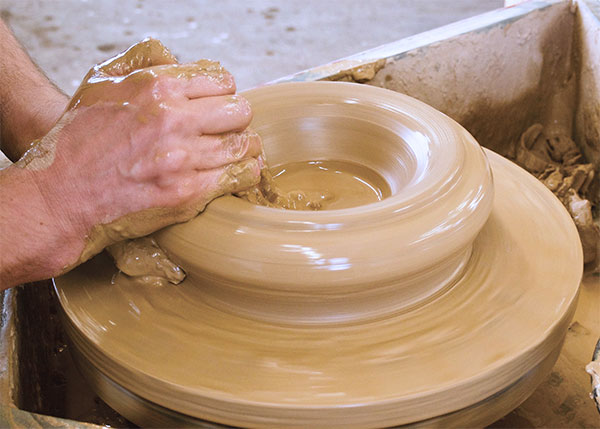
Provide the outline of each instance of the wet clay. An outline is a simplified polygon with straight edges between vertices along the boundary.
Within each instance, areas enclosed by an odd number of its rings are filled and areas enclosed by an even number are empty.
[[[261,171],[261,180],[259,184],[237,195],[252,203],[274,208],[280,208],[292,210],[331,210],[355,207],[382,200],[390,195],[389,187],[383,178],[368,168],[355,163],[330,160],[326,161],[313,161],[297,162],[281,165],[270,169],[265,167]]]
[[[581,239],[584,252],[584,263],[594,262],[598,257],[597,253],[600,246],[600,230],[593,220],[592,211],[592,202],[587,199],[595,199],[598,204],[598,182],[593,165],[584,161],[580,150],[569,136],[560,131],[554,132],[547,130],[540,124],[534,124],[523,133],[516,149],[516,161],[546,185],[561,201],[569,211],[578,229]]]
[[[149,284],[157,286],[162,286],[166,283],[178,284],[185,279],[185,272],[179,267],[170,261],[165,253],[151,237],[145,237],[132,240],[127,240],[116,243],[107,248],[108,253],[112,256],[120,272],[139,281],[143,284]]]
[[[548,189],[526,171],[490,151],[482,151],[473,138],[449,118],[411,98],[372,87],[351,84],[318,82],[258,88],[245,94],[254,106],[253,128],[264,138],[266,155],[277,166],[313,159],[352,161],[376,171],[389,185],[390,196],[374,203],[336,210],[277,210],[254,205],[230,195],[213,200],[200,217],[155,233],[152,238],[179,264],[186,267],[188,278],[177,287],[141,288],[130,282],[113,282],[114,266],[103,254],[56,280],[58,295],[66,315],[66,327],[85,366],[102,375],[91,378],[100,392],[109,396],[127,389],[146,401],[187,416],[237,426],[385,427],[432,419],[444,427],[454,413],[475,407],[461,426],[486,425],[514,407],[536,387],[531,378],[546,375],[559,351],[573,313],[582,271],[582,254],[575,228],[566,210]],[[121,411],[136,423],[151,425],[143,408],[128,407]],[[504,391],[516,392],[507,403]]]

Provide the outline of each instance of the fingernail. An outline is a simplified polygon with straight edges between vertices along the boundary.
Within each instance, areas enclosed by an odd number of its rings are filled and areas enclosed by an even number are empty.
[[[250,152],[250,149],[261,144],[259,135],[253,131],[247,130],[240,133],[233,133],[227,134],[224,138],[224,144],[232,159],[236,160],[242,158]]]

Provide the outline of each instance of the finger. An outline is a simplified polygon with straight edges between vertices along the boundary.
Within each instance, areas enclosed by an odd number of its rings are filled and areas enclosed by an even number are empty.
[[[262,153],[262,144],[260,136],[255,132],[250,130],[246,130],[241,132],[235,132],[218,135],[207,135],[195,138],[194,142],[186,147],[188,154],[185,166],[197,170],[219,168],[227,164],[238,162],[247,158],[256,158]]]
[[[254,157],[209,170],[189,171],[176,176],[162,177],[157,184],[169,198],[176,197],[180,202],[192,201],[185,206],[194,207],[198,210],[202,210],[204,205],[219,196],[229,193],[241,192],[257,184],[260,179],[260,170],[258,162]]]
[[[140,42],[133,45],[125,51],[114,57],[94,67],[95,76],[125,76],[136,70],[154,66],[170,64],[176,64],[177,60],[161,42],[155,39],[147,38]]]
[[[165,90],[172,94],[178,94],[189,99],[234,94],[236,89],[235,82],[233,76],[218,63],[208,60],[202,60],[195,63],[159,65],[136,71],[126,78],[129,80],[150,79],[162,79],[160,83],[165,86]]]
[[[258,158],[262,152],[262,143],[259,135],[252,131],[247,130],[239,133],[229,133],[217,135],[196,136],[169,144],[169,147],[160,148],[150,162],[146,159],[141,159],[134,164],[130,171],[130,175],[139,181],[148,180],[159,178],[161,186],[170,185],[181,179],[181,175],[190,172],[196,173],[201,170],[210,170],[241,161],[248,158]]]
[[[189,131],[197,135],[212,134],[220,134],[230,132],[242,131],[250,124],[252,117],[252,111],[249,103],[244,97],[237,95],[228,95],[224,96],[200,98],[187,101],[182,105],[185,109],[185,116],[189,122],[190,126]]]

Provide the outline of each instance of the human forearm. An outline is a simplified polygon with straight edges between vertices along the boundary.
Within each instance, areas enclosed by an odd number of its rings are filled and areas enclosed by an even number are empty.
[[[36,175],[47,174],[17,167],[13,165],[0,172],[0,290],[19,284],[47,278],[59,273],[81,250],[83,244],[73,226],[61,219],[56,208],[48,206],[48,200],[56,200],[53,196],[43,195],[36,183]]]
[[[0,287],[5,288],[20,283],[51,277],[65,272],[95,255],[105,247],[124,240],[144,236],[173,223],[187,221],[202,211],[208,202],[221,195],[240,191],[256,184],[261,176],[257,158],[262,151],[260,138],[255,132],[245,130],[252,118],[249,102],[235,94],[234,78],[217,63],[205,60],[182,65],[156,40],[145,40],[120,55],[92,68],[62,115],[49,132],[35,143],[17,163],[0,172]]]
[[[4,22],[0,21],[0,45],[3,51],[0,60],[0,149],[15,162],[30,146],[31,142],[45,135],[52,127],[66,107],[68,98],[53,85],[34,64],[14,37]]]

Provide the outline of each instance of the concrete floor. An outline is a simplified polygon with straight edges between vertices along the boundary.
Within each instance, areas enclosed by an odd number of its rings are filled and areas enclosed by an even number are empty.
[[[432,0],[426,1],[404,0],[223,0],[216,1],[204,0],[112,0],[108,1],[78,0],[0,0],[0,14],[10,25],[32,57],[53,81],[67,93],[71,95],[90,66],[119,52],[146,36],[158,37],[182,61],[210,58],[218,60],[233,73],[241,90],[308,68],[326,63],[389,42],[493,9],[502,7],[503,0]]]

